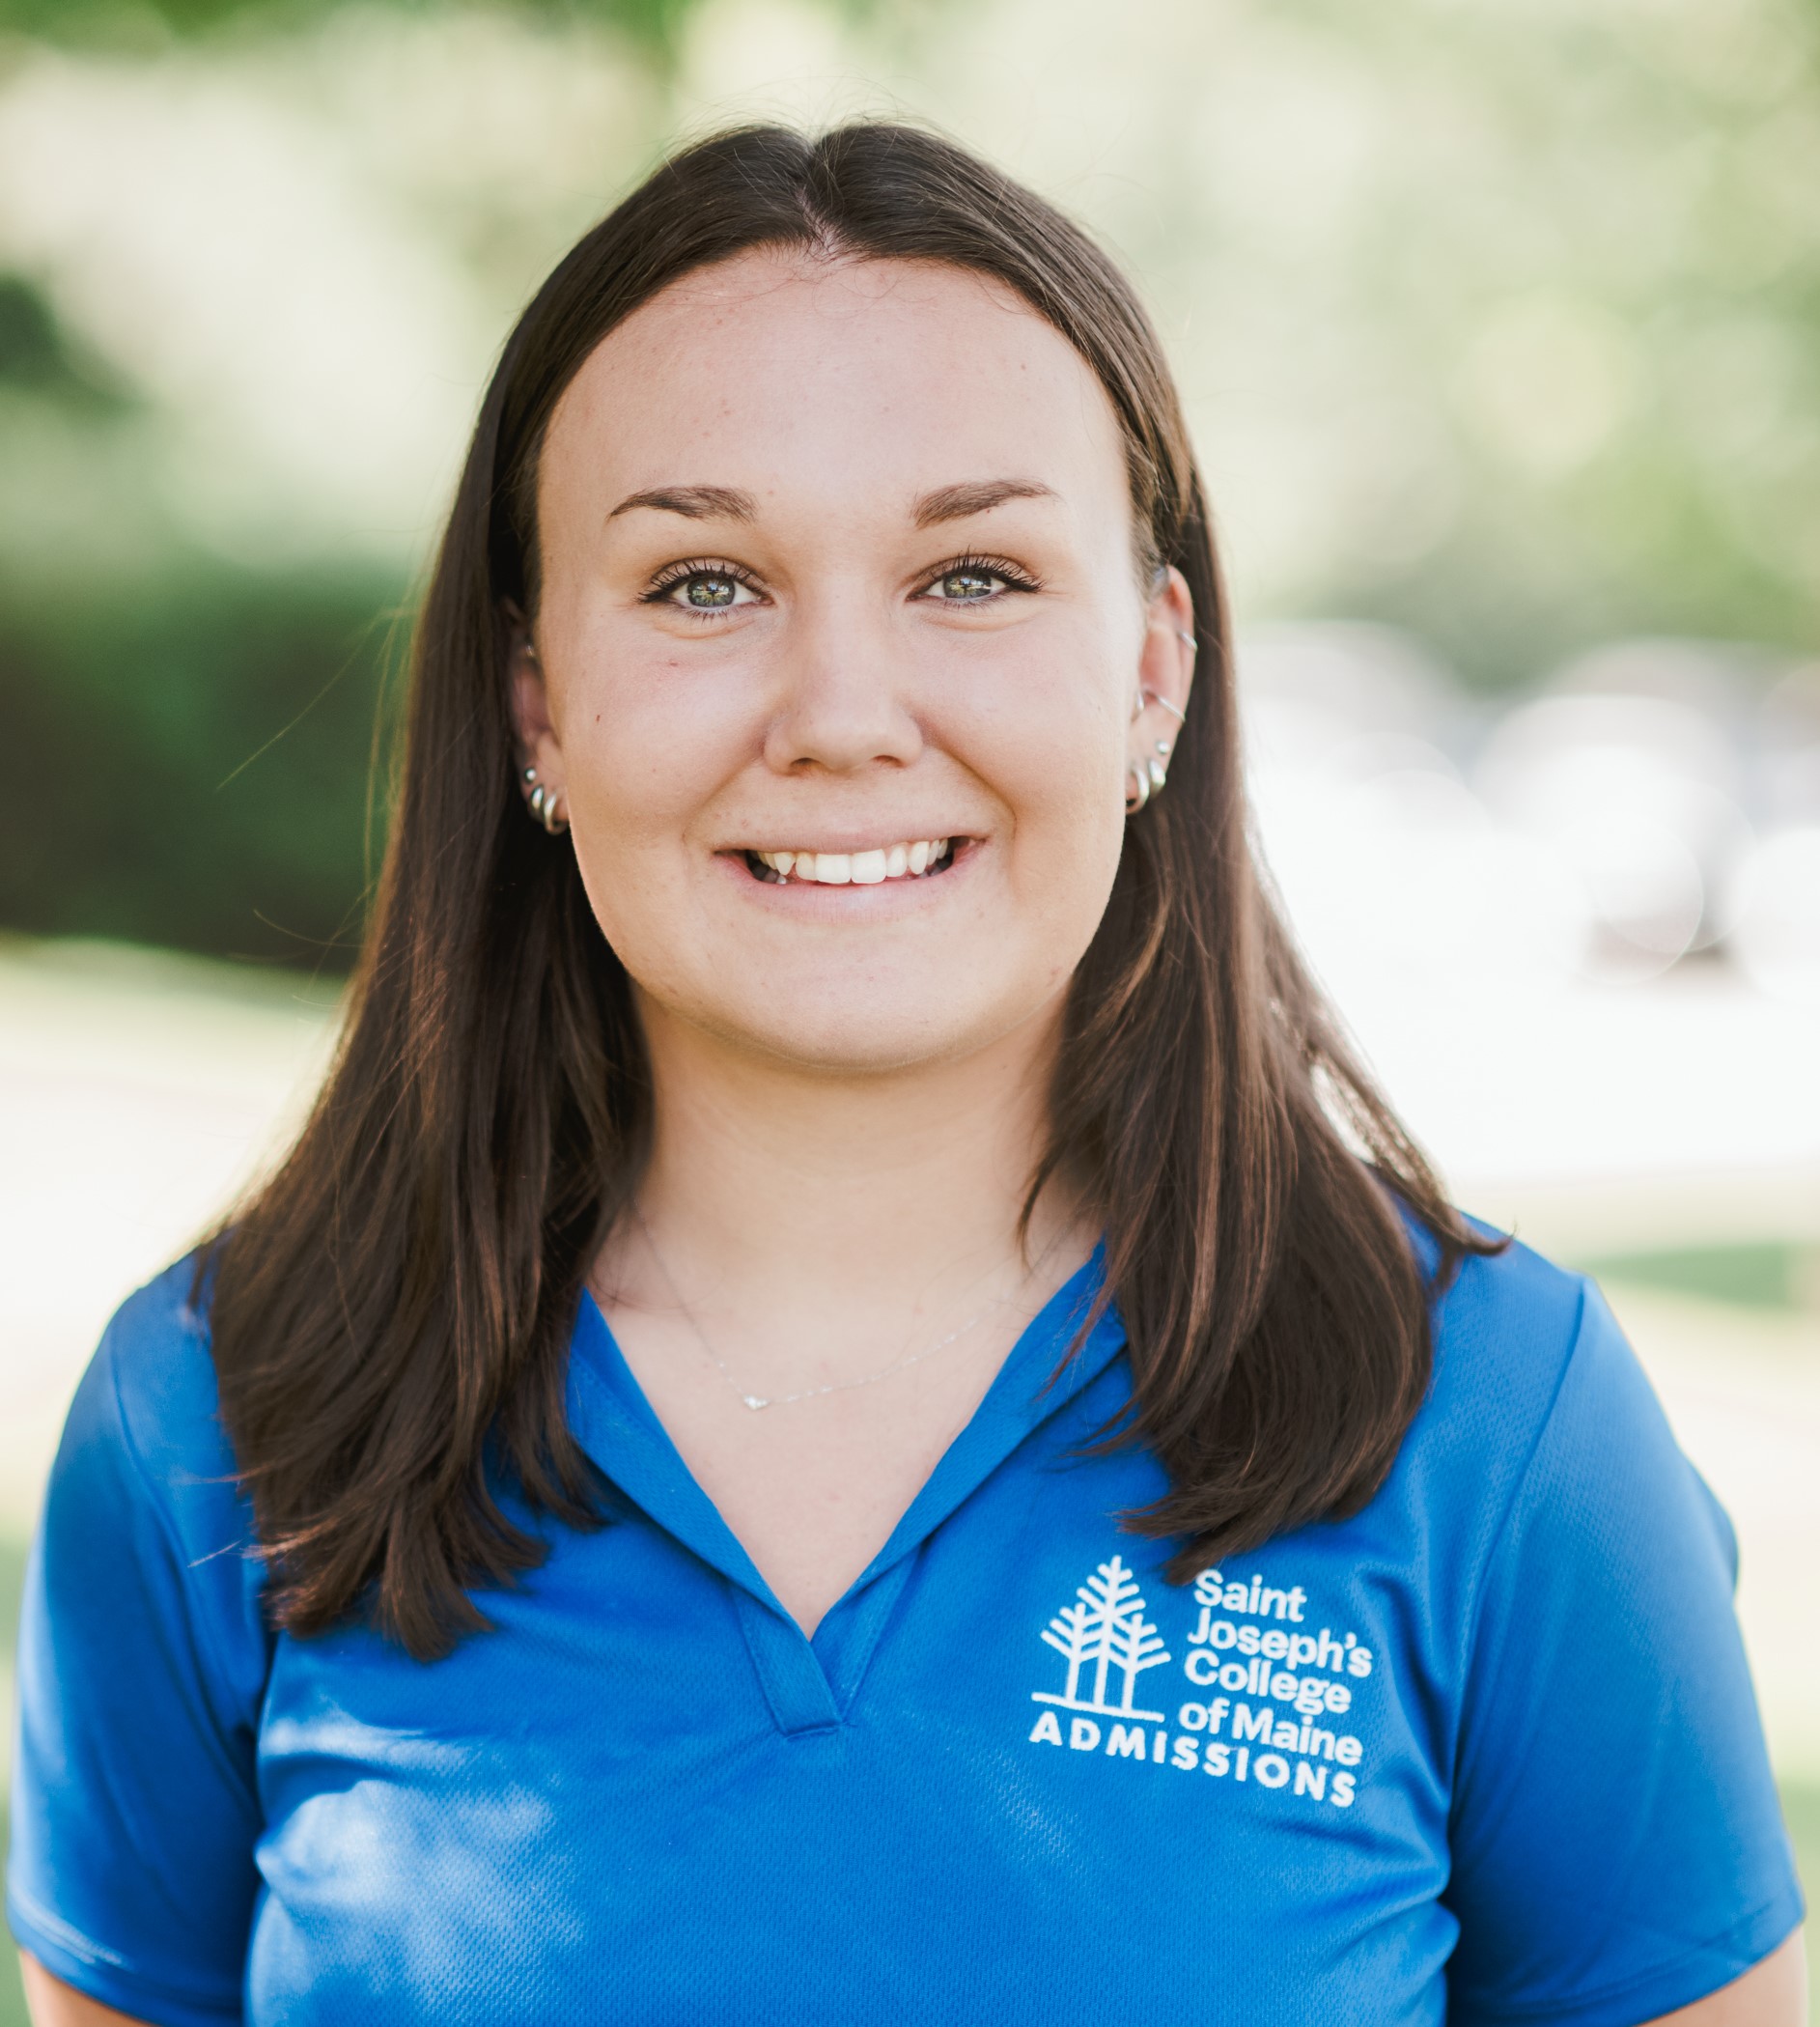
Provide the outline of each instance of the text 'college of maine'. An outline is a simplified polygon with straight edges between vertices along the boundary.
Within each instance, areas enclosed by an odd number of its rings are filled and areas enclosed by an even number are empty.
[[[1358,1680],[1371,1676],[1374,1656],[1353,1634],[1301,1630],[1308,1598],[1302,1587],[1267,1588],[1261,1579],[1227,1583],[1216,1567],[1202,1572],[1194,1586],[1200,1619],[1189,1637],[1183,1669],[1190,1684],[1226,1690],[1207,1702],[1187,1701],[1178,1707],[1173,1736],[1164,1711],[1138,1706],[1143,1677],[1172,1660],[1132,1571],[1116,1554],[1099,1566],[1040,1635],[1066,1664],[1062,1687],[1031,1693],[1043,1709],[1028,1741],[1277,1789],[1345,1809],[1354,1803],[1363,1748],[1359,1737],[1318,1721],[1348,1716]],[[1072,1712],[1064,1734],[1060,1711]]]

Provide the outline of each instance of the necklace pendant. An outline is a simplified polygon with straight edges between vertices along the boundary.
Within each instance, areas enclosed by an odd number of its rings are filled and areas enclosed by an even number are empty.
[[[742,1403],[748,1410],[757,1411],[765,1409],[771,1404],[768,1399],[748,1394],[742,1395]]]

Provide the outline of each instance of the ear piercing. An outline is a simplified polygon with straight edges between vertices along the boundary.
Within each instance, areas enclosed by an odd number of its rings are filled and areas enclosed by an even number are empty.
[[[548,834],[557,835],[569,829],[569,819],[560,812],[558,792],[542,782],[534,765],[526,765],[521,772],[529,811]]]
[[[1173,751],[1172,741],[1159,738],[1154,744],[1154,756],[1130,763],[1125,805],[1128,813],[1135,813],[1143,808],[1154,795],[1162,790],[1167,780],[1163,763]],[[1185,713],[1168,699],[1148,689],[1139,689],[1136,717],[1148,702],[1160,704],[1181,723],[1185,721]],[[1191,636],[1182,634],[1183,638],[1191,640]]]
[[[1155,746],[1156,756],[1131,762],[1128,767],[1128,785],[1124,805],[1129,813],[1136,813],[1165,785],[1166,772],[1162,763],[1171,752],[1171,744],[1166,741],[1156,741]]]
[[[1128,813],[1136,814],[1165,785],[1166,774],[1162,763],[1168,759],[1173,749],[1171,740],[1160,739],[1154,742],[1153,755],[1128,763],[1125,806]],[[1148,689],[1139,688],[1133,716],[1134,721],[1141,716],[1146,703],[1158,703],[1176,719],[1178,725],[1185,723],[1185,711],[1171,700]],[[1198,653],[1199,642],[1193,633],[1177,627],[1175,635],[1193,655]],[[1160,590],[1166,579],[1167,571],[1158,570],[1153,588]]]
[[[1150,799],[1163,788],[1166,778],[1165,771],[1155,757],[1130,763],[1128,770],[1128,786],[1125,799],[1127,814],[1134,814],[1145,807]]]

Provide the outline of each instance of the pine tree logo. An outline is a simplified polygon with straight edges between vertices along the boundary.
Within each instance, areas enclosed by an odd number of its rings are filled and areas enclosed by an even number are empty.
[[[1034,1692],[1032,1700],[1072,1709],[1162,1723],[1162,1712],[1133,1708],[1139,1674],[1170,1660],[1156,1626],[1144,1619],[1145,1602],[1134,1576],[1116,1554],[1078,1590],[1077,1600],[1054,1617],[1040,1637],[1063,1656],[1068,1668],[1063,1693]],[[1114,1673],[1119,1678],[1119,1702],[1107,1702],[1108,1683]],[[1089,1693],[1082,1694],[1083,1674],[1090,1669]]]

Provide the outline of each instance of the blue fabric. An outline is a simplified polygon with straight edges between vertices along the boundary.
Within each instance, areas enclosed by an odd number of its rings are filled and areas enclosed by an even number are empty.
[[[108,1333],[72,1409],[28,1580],[9,1911],[17,1939],[58,1975],[112,2007],[170,2027],[557,2023],[1097,2023],[1643,2022],[1731,1981],[1797,1925],[1801,1905],[1730,1605],[1735,1548],[1596,1292],[1519,1249],[1468,1266],[1442,1304],[1436,1383],[1381,1494],[1353,1520],[1306,1527],[1176,1590],[1159,1575],[1168,1546],[1121,1533],[1113,1517],[1162,1490],[1149,1453],[1076,1454],[1130,1392],[1115,1313],[1046,1391],[1101,1270],[1097,1256],[1038,1318],[877,1560],[806,1643],[679,1459],[590,1303],[574,1331],[571,1412],[623,1507],[602,1533],[552,1532],[549,1562],[490,1607],[499,1628],[423,1667],[357,1627],[308,1642],[267,1635],[185,1268],[132,1298]]]

